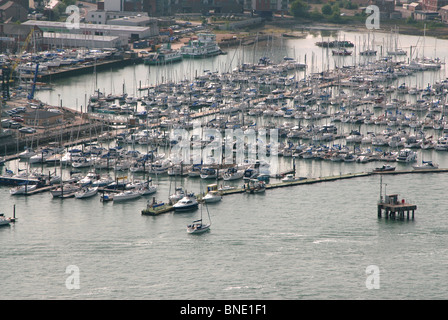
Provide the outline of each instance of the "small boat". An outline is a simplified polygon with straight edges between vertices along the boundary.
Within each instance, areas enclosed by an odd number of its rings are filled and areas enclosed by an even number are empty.
[[[246,193],[260,193],[265,192],[266,188],[266,185],[264,181],[261,181],[257,179],[252,179],[246,184],[245,185],[245,189]]]
[[[175,212],[182,212],[194,210],[198,208],[198,203],[195,197],[189,196],[185,196],[175,204],[174,203],[173,209],[174,207]]]
[[[113,199],[114,203],[117,202],[131,200],[135,199],[140,197],[141,195],[138,191],[130,190],[125,190],[124,192],[118,193],[113,196]]]
[[[218,170],[217,170],[213,168],[202,168],[200,175],[201,178],[204,179],[216,179],[218,174]]]
[[[332,54],[334,55],[341,56],[347,56],[352,54],[352,51],[347,50],[344,48],[342,49],[340,49],[332,50]]]
[[[202,215],[203,211],[203,206],[201,206],[201,210],[200,219],[193,221],[191,225],[187,225],[187,233],[194,234],[198,234],[206,232],[210,230],[211,224],[211,220],[207,205],[205,204],[207,211],[209,222],[210,223],[203,223],[203,219]]]
[[[34,190],[38,187],[37,186],[36,184],[30,185],[31,184],[27,184],[19,186],[10,189],[10,194],[13,195],[25,195],[29,192]]]
[[[75,197],[76,199],[80,199],[89,198],[96,195],[98,192],[98,187],[85,187],[75,193]]]
[[[136,190],[143,196],[152,194],[157,192],[157,185],[148,185],[141,187]]]
[[[417,157],[417,153],[408,148],[406,148],[400,150],[398,156],[396,160],[398,162],[404,162],[409,163],[407,162],[412,162],[416,161]]]
[[[302,180],[298,177],[296,177],[292,174],[288,174],[283,178],[280,180],[283,182],[292,182]]]
[[[194,166],[189,170],[188,171],[188,176],[191,177],[200,177],[201,169],[201,167],[196,165],[192,165]]]
[[[105,193],[104,192],[101,196],[100,201],[102,202],[106,202],[113,201],[113,194]]]
[[[395,171],[396,167],[389,165],[383,165],[382,167],[378,167],[373,170],[373,172],[382,172]]]
[[[216,184],[212,184],[207,186],[207,193],[202,199],[207,203],[213,203],[218,202],[222,200],[222,197],[218,190],[218,185]]]
[[[203,233],[210,230],[211,224],[212,223],[204,224],[202,221],[202,219],[198,219],[198,220],[193,221],[193,223],[189,225],[187,225],[187,233],[194,234]]]
[[[0,226],[3,226],[10,225],[10,221],[11,223],[10,219],[7,218],[3,215],[5,214],[0,214]]]
[[[414,165],[413,168],[415,170],[425,170],[438,169],[438,164],[434,163],[431,161],[422,161],[422,164],[420,165]]]
[[[64,184],[61,186],[55,189],[50,191],[52,197],[66,197],[73,194],[74,196],[75,192],[76,192],[80,190],[80,187],[77,185],[73,184],[69,183],[71,184]]]
[[[175,190],[175,192],[169,196],[169,200],[173,203],[175,203],[182,199],[182,198],[186,196],[186,194],[185,190],[181,187],[176,187]]]
[[[227,181],[235,180],[243,178],[245,170],[237,170],[236,168],[232,167],[233,168],[229,168],[223,175],[223,178],[226,182]]]
[[[365,56],[376,56],[377,52],[376,50],[368,49],[363,51],[362,52],[361,50],[360,55]]]

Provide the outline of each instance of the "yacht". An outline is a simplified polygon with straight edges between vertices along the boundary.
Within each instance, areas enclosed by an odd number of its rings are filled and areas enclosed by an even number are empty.
[[[27,184],[19,186],[10,189],[10,194],[13,195],[25,195],[29,192],[34,190],[38,187],[37,186],[36,184]]]
[[[55,189],[50,191],[52,197],[61,197],[70,195],[80,190],[80,188],[78,185],[70,183],[71,184],[64,184],[61,186]]]
[[[173,206],[175,212],[181,212],[194,210],[198,208],[198,203],[195,197],[187,196],[185,196],[175,204]]]
[[[204,168],[201,170],[200,177],[203,179],[216,179],[218,175],[218,171],[217,169],[209,168]]]
[[[245,185],[245,189],[246,193],[260,193],[265,192],[266,188],[266,185],[264,181],[261,181],[257,179],[252,179],[246,184]]]
[[[245,170],[239,170],[233,167],[231,168],[229,168],[223,175],[223,179],[226,181],[237,180],[243,178]]]
[[[216,184],[212,184],[207,186],[207,193],[203,198],[204,202],[209,203],[213,203],[218,202],[222,200],[222,197],[218,190],[218,185]]]
[[[412,162],[416,161],[417,157],[417,153],[408,148],[404,149],[401,149],[396,160],[398,162]]]
[[[175,203],[177,202],[187,195],[185,191],[182,187],[176,187],[175,190],[175,192],[169,196],[169,200],[173,203]]]
[[[413,168],[415,170],[425,170],[438,169],[438,164],[434,163],[431,161],[422,161],[422,164],[420,165],[414,165]]]
[[[113,196],[113,199],[114,203],[117,202],[135,199],[140,197],[141,195],[138,191],[134,190],[125,190],[124,192],[118,193]]]
[[[80,199],[89,198],[95,196],[98,192],[98,187],[85,187],[75,193],[75,197],[76,199]]]
[[[137,191],[143,196],[152,194],[157,192],[157,185],[145,185],[145,186],[138,188]]]

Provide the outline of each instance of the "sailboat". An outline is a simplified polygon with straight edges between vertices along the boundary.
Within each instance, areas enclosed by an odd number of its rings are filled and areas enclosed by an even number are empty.
[[[211,221],[210,216],[207,205],[205,204],[207,211],[209,222],[207,223],[203,223],[202,214],[203,210],[203,206],[201,206],[201,218],[192,222],[192,224],[188,225],[187,226],[187,233],[193,234],[197,234],[206,232],[210,230],[211,225]]]

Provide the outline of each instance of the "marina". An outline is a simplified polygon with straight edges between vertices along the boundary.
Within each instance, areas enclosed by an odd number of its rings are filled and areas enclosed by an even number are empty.
[[[83,273],[83,290],[75,293],[76,297],[137,297],[152,291],[154,298],[185,298],[189,290],[175,288],[196,286],[199,298],[272,298],[281,299],[310,297],[371,298],[373,292],[358,286],[367,265],[377,264],[387,270],[383,280],[389,284],[375,297],[390,298],[398,294],[410,298],[422,293],[429,297],[443,297],[447,294],[441,286],[427,290],[428,274],[420,272],[410,291],[400,278],[400,268],[412,262],[424,268],[431,262],[433,274],[445,277],[437,268],[445,264],[446,248],[441,245],[446,237],[443,193],[448,165],[444,144],[446,131],[445,112],[447,86],[444,60],[439,54],[425,60],[380,57],[380,37],[376,35],[378,55],[361,55],[355,38],[346,33],[353,46],[345,45],[354,53],[346,56],[332,55],[330,44],[316,45],[323,37],[281,37],[282,45],[261,47],[226,49],[227,54],[198,59],[183,59],[171,65],[130,64],[117,71],[104,69],[94,74],[73,75],[73,79],[54,80],[55,91],[38,91],[36,97],[49,109],[63,107],[72,110],[74,122],[71,128],[22,135],[4,148],[4,165],[0,167],[0,203],[16,203],[20,221],[0,231],[1,242],[14,249],[14,255],[25,256],[21,270],[30,270],[31,276],[43,273],[32,267],[27,241],[32,243],[34,255],[51,257],[41,265],[53,273],[43,275],[44,281],[54,280],[54,273],[70,264],[79,265]],[[19,296],[71,297],[73,293],[55,284],[38,289],[25,282]],[[185,272],[197,268],[198,262],[205,270],[205,276],[216,279],[204,286],[185,278]],[[394,259],[384,253],[391,242],[403,247],[413,243],[412,250]],[[229,136],[241,131],[246,142],[239,145],[232,138],[231,163],[223,161]],[[384,202],[379,202],[373,189],[379,178],[386,182],[388,194]],[[30,184],[38,186],[20,195],[11,195],[11,188]],[[97,268],[107,268],[111,263],[118,267],[102,279],[96,277]],[[177,150],[201,151],[199,162],[192,152],[179,161]],[[25,148],[41,156],[36,163],[22,153]],[[255,273],[262,261],[268,270],[261,280]],[[416,37],[408,37],[406,43],[415,50]],[[5,268],[13,268],[15,263],[12,257],[5,260]],[[329,276],[335,283],[324,290],[323,284]],[[268,165],[253,155],[261,150]],[[281,50],[270,58],[265,54],[274,48]],[[237,161],[240,150],[250,161]],[[5,110],[12,110],[15,99],[8,101]],[[399,201],[397,193],[406,194],[406,202]],[[5,288],[13,287],[13,280],[5,280]],[[106,284],[110,277],[117,279],[117,283]],[[54,150],[44,158],[44,150]],[[414,217],[417,204],[420,215]],[[47,238],[39,229],[49,233]]]

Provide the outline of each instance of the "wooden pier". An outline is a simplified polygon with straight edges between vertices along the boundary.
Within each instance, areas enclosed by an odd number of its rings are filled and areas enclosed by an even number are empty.
[[[392,194],[390,195],[386,195],[384,202],[380,201],[378,204],[378,218],[381,218],[384,210],[386,220],[389,218],[393,219],[397,218],[404,219],[405,213],[409,221],[411,215],[411,220],[414,220],[414,213],[417,208],[417,206],[413,204],[406,203],[403,198],[402,201],[398,201],[398,194]]]

